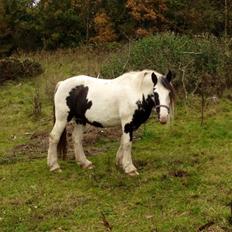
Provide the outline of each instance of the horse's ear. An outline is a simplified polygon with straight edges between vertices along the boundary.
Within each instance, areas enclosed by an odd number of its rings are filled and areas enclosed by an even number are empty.
[[[166,79],[169,81],[167,82],[171,82],[171,80],[175,78],[175,73],[169,70],[167,74],[166,75]]]
[[[155,86],[157,83],[157,81],[158,79],[155,73],[153,72],[151,76],[152,80]]]

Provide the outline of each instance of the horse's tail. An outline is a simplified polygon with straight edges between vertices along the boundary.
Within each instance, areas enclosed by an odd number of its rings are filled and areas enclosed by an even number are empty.
[[[63,131],[59,141],[57,145],[57,149],[58,157],[64,160],[65,158],[66,160],[67,152],[67,140],[66,136],[67,132],[66,131],[66,127]],[[53,119],[54,125],[56,121],[55,110],[55,103],[53,100]],[[55,93],[53,94],[55,94],[60,84],[60,82],[58,82],[55,89]]]
[[[57,146],[58,157],[64,160],[66,159],[67,155],[67,143],[66,132],[66,128],[65,128],[61,136]]]

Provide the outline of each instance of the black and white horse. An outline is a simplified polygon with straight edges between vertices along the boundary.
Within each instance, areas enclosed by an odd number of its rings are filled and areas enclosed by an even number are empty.
[[[82,145],[83,130],[86,124],[89,124],[98,127],[109,127],[121,125],[122,131],[121,143],[116,156],[116,164],[121,166],[128,175],[138,175],[137,170],[132,161],[131,152],[133,131],[134,131],[149,118],[153,108],[156,109],[160,123],[165,124],[168,120],[173,108],[174,91],[171,82],[173,74],[169,71],[165,76],[152,70],[142,70],[144,71],[128,72],[114,79],[107,80],[105,79],[99,79],[84,75],[72,77],[58,83],[54,97],[55,115],[55,123],[49,138],[49,145],[47,161],[51,171],[60,169],[57,159],[57,152],[63,152],[66,136],[66,125],[69,121],[74,120],[73,138],[75,154],[75,158],[81,167],[90,169],[93,168],[92,162],[87,159],[84,153]]]

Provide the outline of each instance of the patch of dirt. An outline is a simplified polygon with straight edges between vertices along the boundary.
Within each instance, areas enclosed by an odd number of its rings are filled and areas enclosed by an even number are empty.
[[[145,160],[134,160],[134,162],[135,166],[139,169],[137,170],[141,170],[145,168],[148,164],[149,163]]]
[[[174,171],[170,171],[169,174],[170,176],[177,177],[185,177],[189,175],[187,172],[188,171],[180,170],[172,170]]]
[[[26,156],[29,159],[34,159],[44,157],[44,152],[47,151],[48,143],[48,136],[46,132],[35,132],[30,136],[30,140],[29,143],[25,144],[20,144],[14,147],[4,158],[0,160],[0,163],[10,163],[18,160],[25,159]]]
[[[43,131],[35,132],[30,136],[30,141],[26,144],[20,144],[16,146],[10,151],[5,160],[0,161],[2,162],[10,162],[10,159],[14,160],[23,159],[26,155],[30,159],[45,157],[47,152],[48,146],[48,133]],[[96,128],[91,126],[87,126],[85,132],[84,131],[83,145],[86,155],[96,155],[106,150],[103,145],[101,148],[95,146],[96,142],[103,139],[119,141],[121,136],[121,127],[109,128]],[[68,124],[67,129],[68,153],[67,155],[68,159],[74,159],[74,155],[72,137],[73,124]]]
[[[174,160],[170,162],[170,166],[172,164],[176,165],[180,165],[184,163],[183,162],[182,160]]]
[[[105,150],[104,146],[100,147],[101,148],[94,146],[98,141],[108,139],[106,140],[110,140],[119,141],[121,136],[121,129],[120,127],[108,128],[98,128],[91,126],[87,125],[83,136],[83,147],[86,154],[86,155],[93,156],[105,151]],[[72,132],[73,128],[73,124],[72,123],[68,125],[67,130],[68,151],[68,158],[73,157],[74,153],[73,149]]]
[[[210,222],[206,224],[199,228],[198,231],[209,232],[225,232],[230,231],[229,229],[225,228],[221,228],[220,226],[214,225],[213,221],[211,224]]]
[[[84,133],[83,145],[85,145],[87,146],[91,144],[95,144],[98,140],[107,138],[109,140],[115,140],[119,141],[121,137],[122,132],[121,131],[121,127],[105,128],[96,128],[91,126],[87,126],[87,127]]]

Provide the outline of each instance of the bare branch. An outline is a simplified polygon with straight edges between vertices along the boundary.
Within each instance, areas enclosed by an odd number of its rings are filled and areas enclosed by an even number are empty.
[[[185,74],[186,68],[188,65],[185,66],[181,68],[179,64],[179,70],[183,72],[182,73],[181,80],[183,89],[184,91],[186,101],[188,97],[188,94],[185,83]]]

